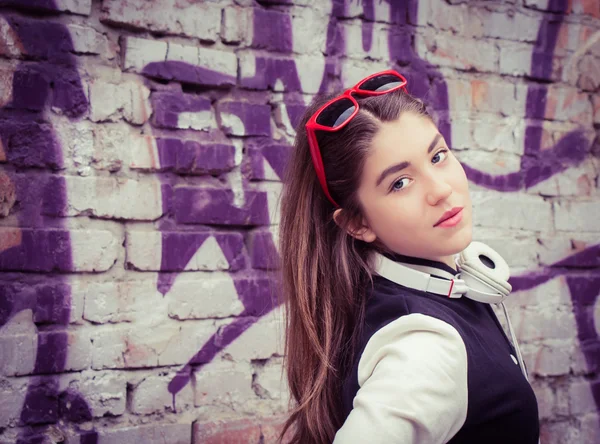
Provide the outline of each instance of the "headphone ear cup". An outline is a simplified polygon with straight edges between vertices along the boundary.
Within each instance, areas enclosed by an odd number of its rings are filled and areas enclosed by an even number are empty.
[[[478,280],[477,287],[483,284],[492,290],[506,296],[510,293],[512,287],[508,282],[510,275],[510,270],[507,263],[497,252],[487,245],[480,242],[474,241],[464,250],[459,255],[457,262],[461,275],[468,285],[473,286],[469,279],[469,275]]]

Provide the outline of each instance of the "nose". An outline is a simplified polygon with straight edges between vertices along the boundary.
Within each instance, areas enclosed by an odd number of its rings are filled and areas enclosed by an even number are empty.
[[[452,188],[443,178],[437,177],[430,177],[428,185],[426,198],[428,204],[434,206],[442,202],[448,198],[452,193]]]

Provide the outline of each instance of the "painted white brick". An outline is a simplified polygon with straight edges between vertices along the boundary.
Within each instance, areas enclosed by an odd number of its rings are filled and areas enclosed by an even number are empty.
[[[344,37],[346,52],[349,56],[355,59],[363,59],[367,58],[380,61],[383,60],[389,60],[391,55],[391,49],[389,45],[389,33],[394,31],[387,25],[379,23],[373,23],[372,28],[372,33],[371,44],[369,48],[363,47],[363,27],[361,23],[357,21],[342,23],[341,27]]]
[[[389,69],[389,65],[387,62],[379,61],[357,60],[345,58],[341,60],[341,76],[343,85],[347,85],[351,86],[367,76],[376,72]],[[308,91],[306,92],[314,93],[318,92],[318,87],[316,91]],[[321,76],[317,82],[320,83]]]
[[[464,37],[479,37],[483,35],[483,25],[482,14],[487,11],[483,9],[470,8],[468,4],[464,3],[452,5],[443,0],[421,0],[418,5],[418,25],[431,25],[434,29],[451,31]]]
[[[487,192],[471,191],[474,210],[474,224],[492,228],[524,229],[534,231],[548,232],[553,228],[553,222],[551,204],[540,197],[519,193],[503,193],[491,191]]]
[[[540,306],[547,307],[571,307],[571,299],[568,287],[563,277],[558,277],[536,286],[528,290],[522,291],[514,291],[506,301],[507,307],[533,307],[534,309]],[[516,276],[519,276],[527,273],[512,273]],[[520,311],[515,316],[521,316],[522,311]]]
[[[142,71],[147,64],[154,62],[161,62],[166,60],[167,50],[167,43],[163,41],[159,41],[128,36],[124,38],[124,51],[123,68],[124,70],[133,69],[138,72]]]
[[[199,58],[199,48],[195,46],[185,45],[178,44],[170,42],[168,43],[168,47],[166,59],[172,61],[179,61],[191,64],[193,65],[197,65]]]
[[[188,444],[191,442],[192,428],[192,424],[182,419],[180,423],[165,423],[161,424],[156,421],[152,421],[152,425],[138,425],[130,427],[125,427],[109,429],[100,429],[98,432],[98,444],[111,444],[115,443],[124,444],[163,444],[168,442],[170,444]]]
[[[573,350],[572,356],[571,371],[573,375],[579,376],[584,375],[589,375],[590,371],[588,365],[587,359],[582,350],[579,347]]]
[[[85,15],[90,15],[91,11],[91,0],[54,0],[54,7],[58,11],[63,11],[70,12],[74,14]]]
[[[576,321],[571,309],[549,305],[549,306],[542,305],[532,309],[520,310],[516,315],[513,321],[515,332],[520,340],[529,342],[533,341],[564,340],[574,340],[577,335],[577,326]]]
[[[112,232],[105,230],[70,230],[71,248],[74,271],[105,271],[111,268],[116,261],[121,244],[120,240]]]
[[[92,356],[92,368],[98,370],[108,368],[125,368],[125,356],[127,349],[126,338],[131,327],[127,326],[111,326],[111,328],[105,328],[101,329],[96,327],[92,336],[93,349]],[[141,347],[137,350],[138,358],[136,363],[139,364],[142,353],[147,354]],[[151,365],[156,363],[156,359]]]
[[[576,196],[594,196],[596,193],[595,179],[597,175],[592,158],[586,158],[581,164],[567,169],[528,189],[528,192],[535,192],[545,196],[563,196],[567,197]]]
[[[597,408],[589,381],[583,380],[579,380],[570,383],[569,388],[570,413],[574,415],[580,415],[588,413],[596,412]]]
[[[30,379],[26,377],[18,378],[0,378],[0,398],[2,401],[0,404],[0,427],[4,427],[8,426],[15,427],[20,421],[20,417],[22,409],[28,390]]]
[[[137,135],[133,134],[127,139],[131,142],[128,146],[130,151],[130,155],[128,164],[131,169],[150,170],[157,169],[161,166],[155,137],[147,135]]]
[[[293,51],[302,54],[313,54],[320,55],[326,50],[327,30],[330,18],[329,16],[324,14],[319,8],[307,7],[302,7],[298,8],[293,8],[291,15],[292,32],[293,40]]]
[[[194,277],[190,279],[182,277],[177,279],[168,294],[169,303],[168,308],[169,317],[177,319],[193,319],[212,318],[233,316],[239,314],[244,310],[244,306],[239,299],[232,277],[223,273],[194,273]]]
[[[548,9],[548,5],[550,0],[524,0],[524,3],[525,7],[529,7],[533,9],[547,10]]]
[[[557,343],[531,347],[528,346],[522,351],[528,368],[530,373],[544,377],[547,376],[559,376],[568,374],[570,367],[570,358],[574,345],[570,343],[563,344]]]
[[[459,150],[472,149],[475,147],[475,143],[473,139],[473,128],[474,122],[466,118],[462,119],[459,118],[455,119],[451,119],[452,131],[452,140],[446,140],[446,142],[450,144],[450,148],[454,150]]]
[[[473,129],[481,123],[494,124],[511,127],[515,133],[525,125],[521,117],[525,115],[526,89],[521,90],[515,89],[515,85],[506,82],[492,81],[480,78],[467,79],[446,77],[445,84],[448,92],[449,108],[453,123],[471,117],[472,112],[499,114],[507,118],[501,119],[496,116],[477,118],[471,122]]]
[[[473,238],[488,245],[500,254],[507,262],[510,268],[521,267],[527,267],[529,268],[537,266],[537,241],[534,236],[518,231],[517,232],[497,230],[492,230],[485,228],[474,228],[473,234]]]
[[[182,35],[193,37],[212,42],[216,41],[220,27],[221,19],[221,7],[210,3],[184,3],[173,0],[163,0],[159,6],[142,0],[129,0],[125,3],[119,0],[107,0],[102,3],[103,11],[102,20],[112,24],[132,26],[139,29],[176,35]]]
[[[143,161],[142,154],[148,152],[147,156],[154,155],[158,163],[158,155],[155,148],[154,139],[150,136],[141,134],[129,125],[120,122],[113,124],[107,124],[97,125],[93,127],[94,139],[94,150],[91,159],[91,165],[97,169],[106,169],[110,171],[119,171],[123,165],[131,165],[135,161]],[[154,145],[154,150],[150,153],[149,148]]]
[[[600,123],[600,96],[596,94],[595,94],[591,96],[592,100],[593,112],[593,121],[596,125]]]
[[[588,95],[580,92],[575,88],[570,88],[563,85],[559,87],[549,85],[547,94],[546,115],[547,119],[570,121],[588,127],[592,126],[593,120],[593,110],[591,102]]]
[[[108,414],[112,416],[117,416],[125,413],[127,397],[126,380],[123,374],[118,372],[104,371],[88,371],[66,374],[60,376],[60,391],[66,390],[67,388],[75,391],[80,394],[90,409],[91,413],[94,418],[98,418]]]
[[[217,129],[217,124],[214,111],[212,108],[208,111],[188,112],[182,112],[178,114],[177,124],[177,128],[184,129],[193,129],[199,131],[209,131],[212,129]]]
[[[28,309],[18,313],[9,320],[0,330],[0,354],[3,358],[0,362],[0,374],[11,376],[29,374],[33,372],[36,363],[39,339],[37,329],[33,322],[32,311]],[[64,365],[64,371],[81,370],[89,367],[91,362],[91,346],[89,332],[85,329],[80,328],[69,330],[63,330],[59,334],[64,335],[68,347],[68,351]]]
[[[265,398],[280,401],[280,405],[287,405],[290,395],[285,372],[283,368],[283,363],[281,358],[271,358],[261,367],[257,370],[254,385],[259,388],[260,395]]]
[[[374,2],[372,3],[375,21],[387,22],[391,22],[391,10],[390,5],[386,2]],[[345,7],[342,13],[344,18],[356,18],[362,16],[364,13],[364,6],[362,2],[349,2]],[[302,0],[302,3],[311,5],[311,0]],[[329,6],[329,2],[322,2],[323,5]]]
[[[159,271],[161,267],[162,249],[162,232],[153,231],[129,230],[126,235],[127,263],[140,270],[155,270]],[[184,268],[187,271],[205,271],[228,270],[230,266],[223,252],[215,238],[213,236],[209,236],[190,259]]]
[[[495,44],[481,40],[466,39],[462,37],[446,34],[442,35],[431,31],[418,32],[415,36],[415,46],[419,54],[434,65],[441,66],[446,66],[463,70],[468,70],[473,69],[483,72],[493,72],[497,70],[499,55],[498,47]],[[462,50],[456,51],[457,46]]]
[[[476,122],[473,128],[473,137],[477,147],[483,150],[492,151],[500,151],[509,152],[522,155],[524,150],[524,146],[517,146],[515,136],[515,132],[520,125],[517,119],[505,119],[498,121],[480,121]]]
[[[129,122],[140,125],[146,122],[152,112],[149,100],[150,91],[147,87],[139,82],[125,82],[118,84],[106,82],[101,79],[96,79],[90,83],[90,119],[95,122],[108,121],[116,121],[123,118]]]
[[[260,318],[237,339],[222,351],[230,355],[235,361],[249,361],[253,359],[267,359],[273,356],[283,356],[283,315],[280,309],[276,309],[268,314]],[[222,326],[225,322],[219,324]]]
[[[221,39],[226,43],[238,43],[243,42],[248,43],[252,41],[253,21],[252,9],[232,7],[225,7],[223,10],[223,15],[221,31]]]
[[[493,81],[483,79],[472,79],[470,82],[472,103],[473,109],[477,111],[486,112],[507,116],[508,117],[499,121],[515,129],[520,124],[524,126],[521,118],[525,113],[526,95],[518,95],[515,85],[507,82]]]
[[[553,208],[555,220],[555,226],[557,230],[566,231],[570,231],[599,232],[600,230],[600,201],[582,201],[578,202],[572,201],[553,202]]]
[[[242,405],[246,402],[256,397],[256,395],[252,388],[253,374],[252,367],[247,363],[235,363],[225,360],[219,360],[215,360],[199,368],[194,370],[193,376],[195,381],[195,389],[194,402],[196,406],[201,406],[209,404],[225,405],[229,406],[234,405]]]
[[[586,415],[580,420],[581,440],[580,442],[591,443],[598,439],[600,435],[600,416],[597,412],[595,413],[591,413]]]
[[[547,444],[576,444],[585,442],[587,441],[582,441],[580,431],[572,425],[569,420],[562,421],[542,423],[540,429],[540,442]]]
[[[114,368],[128,368],[151,367],[186,364],[203,347],[216,331],[213,321],[186,321],[185,323],[175,322],[167,322],[157,325],[119,326],[107,326],[101,329],[96,327],[93,338],[93,358],[92,365],[93,369]]]
[[[571,240],[567,238],[558,236],[554,236],[550,237],[543,237],[538,239],[539,244],[537,249],[540,263],[542,265],[550,265],[559,261],[567,257],[575,252]]]
[[[554,412],[555,416],[570,416],[569,395],[568,386],[565,384],[555,385],[556,389],[556,401],[554,405]]]
[[[556,400],[556,396],[553,389],[549,386],[547,382],[543,380],[539,381],[533,381],[532,386],[537,400],[539,417],[541,419],[547,419],[552,418],[554,410],[554,405]]]
[[[165,313],[167,302],[157,289],[155,276],[151,279],[126,281],[118,282],[113,281],[101,282],[81,282],[73,286],[73,292],[85,299],[85,309],[83,315],[84,319],[98,324],[124,322],[159,322],[165,319]],[[148,310],[149,305],[153,310]]]
[[[74,169],[80,176],[89,176],[92,172],[91,166],[94,162],[95,155],[94,148],[94,134],[92,124],[86,120],[76,121],[62,117],[53,118],[53,127],[57,138],[64,152],[64,157],[65,167]],[[103,161],[103,165],[96,165],[96,168],[101,169],[106,166]]]
[[[499,61],[499,73],[515,76],[519,76],[528,75],[531,71],[531,66],[533,49],[533,45],[519,42],[504,42],[498,47],[500,48]]]
[[[156,348],[158,352],[158,365],[176,365],[185,364],[203,348],[216,332],[216,328],[213,321],[208,320],[206,321],[187,321],[183,323],[176,322],[177,330],[168,329],[165,333],[159,334],[160,341],[157,342]]]
[[[445,79],[445,85],[448,93],[449,109],[450,115],[454,118],[452,119],[460,120],[461,112],[468,115],[471,111],[472,107],[472,96],[471,83],[469,80],[460,78],[451,78],[449,77]]]
[[[520,170],[521,158],[519,155],[510,152],[500,151],[489,152],[480,150],[464,150],[456,153],[456,157],[463,163],[480,171],[493,175],[505,175]],[[495,146],[490,144],[489,146]]]
[[[67,216],[75,216],[83,214],[88,214],[102,218],[112,218],[138,220],[155,220],[163,214],[162,203],[161,182],[156,179],[142,179],[138,180],[103,178],[97,177],[83,178],[71,176],[65,177],[68,200]]]
[[[92,348],[91,335],[92,330],[88,328],[81,328],[81,327],[64,332],[67,336],[66,340],[68,345],[68,352],[64,367],[64,371],[76,371],[86,369],[91,366],[92,358]]]
[[[127,230],[126,238],[127,264],[132,266],[139,270],[160,270],[161,266],[162,250],[162,234],[158,231],[149,231]]]
[[[500,11],[488,12],[484,10],[480,10],[480,14],[483,24],[482,30],[484,36],[506,40],[515,40],[535,43],[540,25],[540,18],[538,15],[528,14],[513,10],[509,11]]]
[[[188,384],[174,396],[169,390],[169,384],[175,377],[176,373],[170,373],[163,376],[149,376],[145,378],[133,388],[130,401],[130,410],[136,414],[147,415],[155,413],[161,413],[166,411],[179,413],[194,405],[194,399],[192,385]]]
[[[231,52],[205,48],[199,48],[199,58],[198,65],[211,70],[224,74],[229,75],[235,78],[237,75],[237,57],[235,53]]]
[[[70,34],[74,52],[86,54],[97,54],[105,56],[110,59],[114,58],[115,54],[114,51],[111,51],[111,47],[106,36],[97,31],[93,28],[87,26],[83,26],[75,24],[68,24],[66,27]]]
[[[34,370],[38,344],[37,329],[33,321],[32,312],[29,308],[28,310],[23,310],[12,317],[0,330],[0,355],[2,358],[0,361],[0,375],[5,375],[9,376],[30,374]]]

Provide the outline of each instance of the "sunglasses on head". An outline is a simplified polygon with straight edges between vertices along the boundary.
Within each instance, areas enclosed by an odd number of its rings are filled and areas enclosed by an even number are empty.
[[[387,70],[368,76],[359,82],[353,87],[346,90],[340,95],[329,101],[313,114],[305,126],[307,134],[312,160],[320,185],[329,201],[336,207],[340,207],[331,196],[328,189],[322,158],[316,135],[316,131],[336,132],[343,128],[355,117],[359,110],[359,105],[353,95],[366,96],[377,96],[396,91],[400,89],[406,92],[407,80],[400,74],[393,70]]]

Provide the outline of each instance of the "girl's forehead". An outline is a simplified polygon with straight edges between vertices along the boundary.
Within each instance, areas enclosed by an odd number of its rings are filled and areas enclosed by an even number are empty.
[[[382,123],[371,144],[370,157],[374,160],[380,158],[384,159],[391,157],[396,160],[403,155],[426,154],[429,145],[438,132],[434,123],[428,118],[411,113],[404,113],[400,118],[394,121]],[[408,158],[398,160],[409,160]]]

